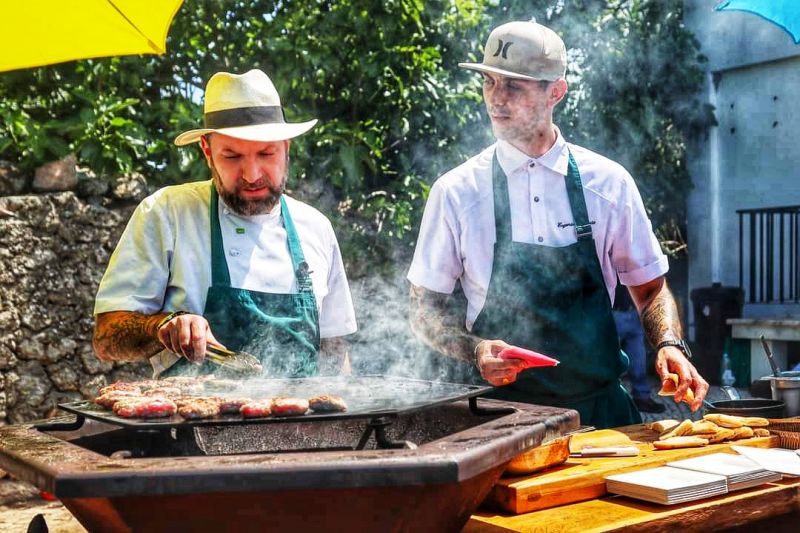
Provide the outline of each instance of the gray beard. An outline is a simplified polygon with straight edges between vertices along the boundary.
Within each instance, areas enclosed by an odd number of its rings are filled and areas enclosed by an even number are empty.
[[[279,186],[274,186],[268,185],[270,194],[262,199],[254,199],[252,200],[244,199],[238,194],[241,187],[237,184],[235,190],[231,191],[225,189],[220,176],[216,169],[212,164],[211,169],[212,176],[218,193],[226,205],[238,215],[249,216],[266,214],[272,211],[279,201],[285,190],[287,177],[286,173],[282,178]]]

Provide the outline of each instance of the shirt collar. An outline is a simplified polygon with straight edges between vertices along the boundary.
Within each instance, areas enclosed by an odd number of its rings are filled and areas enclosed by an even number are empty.
[[[547,152],[538,158],[534,158],[527,155],[508,142],[503,140],[498,140],[496,152],[499,164],[505,173],[509,175],[532,162],[534,162],[562,175],[566,177],[568,170],[568,161],[569,153],[567,144],[558,127],[553,125],[557,136],[554,144]]]

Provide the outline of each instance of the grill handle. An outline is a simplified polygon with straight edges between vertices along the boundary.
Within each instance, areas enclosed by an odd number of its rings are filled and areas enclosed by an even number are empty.
[[[477,396],[473,396],[469,398],[469,406],[470,410],[474,415],[481,416],[485,416],[506,415],[516,413],[516,409],[508,407],[479,407],[477,404]]]
[[[85,421],[85,417],[83,415],[77,414],[75,420],[70,422],[45,422],[33,425],[34,428],[40,431],[72,431],[80,429],[83,425]]]

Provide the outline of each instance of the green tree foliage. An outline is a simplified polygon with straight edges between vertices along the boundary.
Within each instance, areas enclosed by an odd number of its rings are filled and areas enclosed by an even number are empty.
[[[167,55],[88,60],[0,74],[0,156],[27,170],[73,152],[83,164],[109,179],[132,170],[143,172],[152,186],[208,178],[198,149],[173,147],[173,136],[202,122],[201,94],[207,78],[218,70],[264,69],[276,83],[289,120],[321,119],[319,126],[293,144],[290,187],[317,204],[334,219],[353,278],[369,269],[405,262],[411,250],[427,190],[436,176],[492,141],[480,98],[480,77],[456,67],[459,61],[479,59],[489,28],[510,19],[536,17],[563,34],[571,53],[570,94],[556,118],[567,138],[619,160],[635,175],[657,226],[664,228],[683,220],[684,197],[690,185],[684,161],[687,137],[711,123],[710,111],[699,106],[693,97],[701,82],[696,45],[681,24],[681,2],[642,1],[574,2],[463,0],[191,0],[179,10],[169,34]]]

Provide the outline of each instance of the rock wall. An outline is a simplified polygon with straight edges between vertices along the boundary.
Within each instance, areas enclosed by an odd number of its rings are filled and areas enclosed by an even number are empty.
[[[18,423],[55,414],[57,403],[93,397],[99,387],[118,379],[136,379],[149,373],[149,365],[102,362],[96,357],[91,347],[94,297],[109,257],[134,207],[147,193],[146,181],[140,176],[130,176],[110,182],[76,170],[74,157],[38,169],[33,177],[20,176],[8,163],[0,162],[0,423]]]

